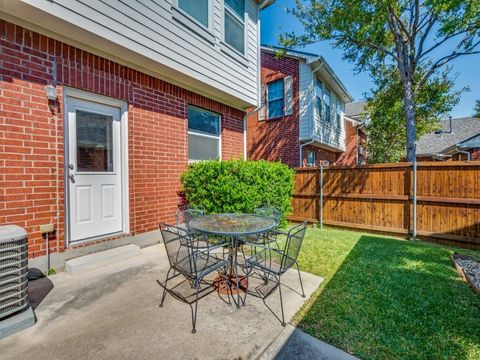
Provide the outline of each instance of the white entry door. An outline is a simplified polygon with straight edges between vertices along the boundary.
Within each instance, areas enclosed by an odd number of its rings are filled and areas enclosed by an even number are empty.
[[[69,184],[68,204],[69,208],[69,223],[70,241],[72,242],[122,231],[122,199],[121,122],[121,108],[102,104],[73,97],[67,97],[68,127],[68,171],[65,181]]]

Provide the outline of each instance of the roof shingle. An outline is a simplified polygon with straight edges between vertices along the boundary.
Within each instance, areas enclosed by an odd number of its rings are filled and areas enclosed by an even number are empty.
[[[465,118],[452,119],[452,133],[435,134],[434,132],[425,135],[417,141],[416,150],[417,156],[428,156],[442,153],[447,149],[468,139],[480,133],[480,118],[467,117]],[[445,120],[441,122],[442,131],[449,131],[449,120]]]

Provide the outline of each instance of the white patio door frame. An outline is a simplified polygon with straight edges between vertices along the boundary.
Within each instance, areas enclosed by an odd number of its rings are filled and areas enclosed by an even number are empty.
[[[117,234],[129,234],[130,230],[129,218],[129,214],[128,151],[128,104],[124,101],[89,92],[67,87],[63,87],[64,138],[64,188],[65,194],[64,198],[65,218],[65,245],[66,247],[84,242],[88,242],[97,239],[111,236]],[[68,103],[73,100],[80,100],[86,102],[91,103],[92,107],[100,105],[118,108],[120,113],[120,140],[118,144],[114,145],[114,151],[119,151],[114,156],[120,157],[116,164],[120,166],[121,196],[121,204],[122,230],[110,233],[105,233],[77,240],[72,240],[72,226],[71,222],[72,218],[70,203],[71,189],[70,170],[69,166],[71,162],[70,153],[70,119],[69,114],[72,110]]]

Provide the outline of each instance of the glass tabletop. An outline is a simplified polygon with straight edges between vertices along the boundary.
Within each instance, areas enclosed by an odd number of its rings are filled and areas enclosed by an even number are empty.
[[[253,214],[235,213],[226,213],[222,214],[213,214],[194,218],[189,222],[189,226],[195,230],[202,232],[216,235],[231,236],[242,236],[258,234],[270,230],[277,225],[276,221],[270,218],[265,217]]]

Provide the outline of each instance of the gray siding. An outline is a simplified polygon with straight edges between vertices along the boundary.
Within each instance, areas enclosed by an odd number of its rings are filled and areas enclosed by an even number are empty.
[[[299,65],[299,112],[300,110],[299,119],[300,140],[311,140],[314,129],[314,125],[313,121],[314,115],[314,103],[315,95],[312,68],[304,62],[300,60]]]
[[[345,150],[346,135],[345,134],[345,122],[342,114],[340,124],[337,124],[335,118],[335,110],[333,106],[331,108],[331,121],[321,120],[315,105],[316,99],[314,75],[311,66],[300,60],[300,67],[299,71],[300,81],[300,92],[299,96],[300,110],[300,140],[314,140],[317,142],[339,150]],[[339,96],[330,89],[331,94],[339,98]],[[325,80],[323,82],[325,87]]]
[[[205,85],[201,92],[208,93],[212,87],[239,99],[239,104],[245,108],[247,104],[256,105],[258,101],[258,38],[259,34],[258,23],[258,3],[253,0],[246,0],[246,52],[245,57],[231,55],[232,51],[226,52],[223,41],[223,0],[211,0],[213,9],[210,32],[195,31],[175,17],[172,7],[175,0],[22,0],[32,7],[69,22],[87,31],[100,36],[117,45],[146,57],[151,61],[162,65],[161,69],[169,68],[186,75],[182,81],[188,83],[188,78],[192,79],[193,87],[199,87],[199,83]],[[48,27],[38,19],[38,25]]]

